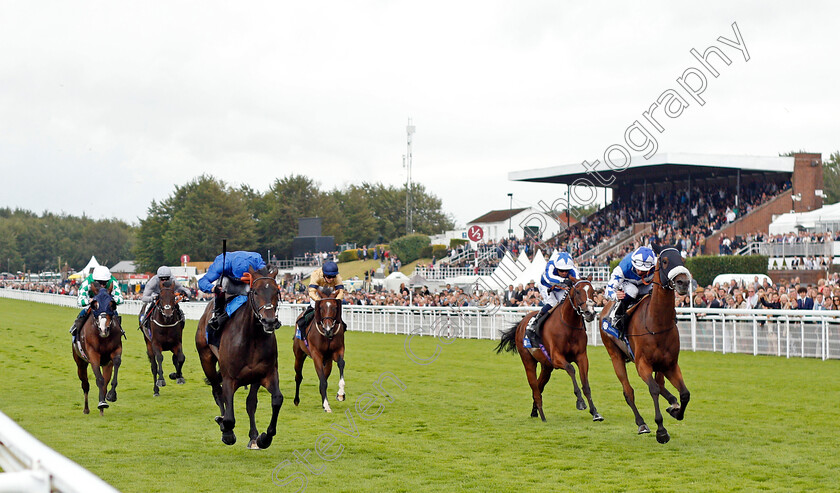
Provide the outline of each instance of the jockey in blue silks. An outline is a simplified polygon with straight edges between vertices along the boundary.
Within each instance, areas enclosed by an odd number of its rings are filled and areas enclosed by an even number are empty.
[[[538,287],[543,303],[540,312],[533,318],[532,325],[538,342],[541,338],[541,329],[549,311],[555,306],[563,302],[574,279],[578,278],[572,257],[567,252],[555,252],[547,263]]]
[[[626,331],[624,316],[629,306],[634,303],[642,296],[651,291],[656,261],[656,256],[651,248],[643,246],[625,256],[612,272],[604,295],[609,299],[618,302],[612,312],[610,322],[623,339]]]
[[[263,269],[266,265],[260,254],[241,250],[218,255],[198,284],[201,291],[208,293],[215,293],[214,310],[212,318],[207,324],[208,335],[221,329],[230,317],[245,301],[249,288],[249,284],[241,281],[242,276],[252,268],[256,270]],[[231,303],[227,304],[227,297],[232,297]],[[221,278],[220,282],[214,286],[213,282]]]

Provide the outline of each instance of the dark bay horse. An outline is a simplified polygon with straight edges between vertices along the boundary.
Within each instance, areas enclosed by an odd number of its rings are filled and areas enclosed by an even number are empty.
[[[104,416],[104,409],[110,407],[106,401],[115,402],[117,398],[116,388],[118,381],[118,371],[121,363],[122,345],[122,331],[116,311],[116,304],[106,288],[99,287],[99,291],[89,307],[92,312],[79,330],[79,345],[73,344],[73,356],[77,366],[77,371],[84,394],[84,414],[89,414],[88,394],[90,388],[87,369],[89,363],[93,372],[99,392],[99,399],[98,408],[100,412],[100,416]],[[106,393],[106,389],[110,380],[112,389]]]
[[[502,333],[496,352],[517,350],[522,360],[533,397],[532,417],[539,415],[542,421],[546,421],[542,405],[542,393],[554,369],[563,369],[570,375],[573,385],[577,409],[582,410],[586,409],[586,404],[581,395],[581,388],[588,402],[593,421],[603,421],[603,417],[598,413],[592,400],[588,379],[587,336],[584,321],[590,322],[595,318],[594,301],[594,290],[588,280],[575,280],[563,302],[552,309],[543,325],[542,336],[544,352],[539,348],[525,348],[523,342],[528,322],[537,312],[530,312],[517,324]],[[576,363],[580,372],[581,387],[579,388],[575,376],[575,370],[572,363]],[[537,362],[541,369],[538,379],[536,372]]]
[[[682,420],[691,395],[685,385],[678,362],[680,342],[676,321],[675,299],[674,290],[682,296],[688,292],[691,279],[678,250],[670,247],[662,250],[659,254],[654,273],[653,288],[650,296],[643,298],[633,309],[632,316],[627,323],[627,333],[631,348],[635,356],[635,363],[638,374],[647,385],[654,402],[657,442],[665,444],[671,439],[664,426],[659,404],[659,395],[663,396],[670,404],[667,412],[677,420]],[[623,387],[624,398],[634,414],[639,434],[651,433],[635,406],[634,391],[628,380],[625,356],[614,341],[603,329],[603,319],[609,316],[613,303],[608,303],[600,313],[599,326],[602,339],[611,359],[615,372]],[[679,392],[680,401],[665,388],[664,381],[665,376]]]
[[[315,301],[315,308],[314,317],[308,326],[305,338],[299,339],[293,339],[293,350],[295,357],[295,371],[296,391],[294,401],[295,406],[299,404],[299,389],[303,378],[302,373],[303,365],[307,356],[312,358],[319,381],[319,387],[323,409],[328,413],[332,413],[327,397],[327,380],[330,375],[333,361],[337,364],[340,374],[339,386],[336,398],[340,401],[345,401],[344,360],[345,345],[344,340],[346,326],[341,317],[341,300],[329,297]]]
[[[213,396],[222,416],[215,418],[221,429],[223,444],[232,445],[237,440],[234,431],[235,422],[233,404],[234,394],[239,387],[250,385],[246,403],[246,409],[250,419],[249,442],[248,449],[264,449],[270,445],[276,432],[277,417],[283,402],[283,396],[279,388],[277,343],[274,332],[280,325],[276,313],[280,293],[276,281],[277,271],[273,268],[265,268],[255,271],[251,268],[241,280],[250,284],[246,303],[232,315],[229,321],[223,326],[218,351],[207,343],[206,325],[213,312],[213,303],[208,303],[204,313],[199,321],[196,336],[196,344],[202,367],[211,386]],[[272,416],[266,432],[258,434],[255,421],[255,413],[257,405],[257,394],[261,384],[271,395]]]
[[[146,342],[147,354],[150,362],[154,385],[154,396],[159,396],[159,388],[166,385],[163,374],[163,351],[171,351],[175,373],[170,373],[169,378],[175,380],[179,384],[184,384],[185,380],[182,374],[182,369],[185,359],[182,347],[182,334],[185,322],[184,316],[178,306],[182,295],[175,292],[173,280],[166,280],[160,284],[160,294],[153,306],[149,315],[149,333],[143,330]]]

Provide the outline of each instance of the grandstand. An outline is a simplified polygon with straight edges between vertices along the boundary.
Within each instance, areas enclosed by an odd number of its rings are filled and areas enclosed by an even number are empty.
[[[769,157],[675,153],[659,153],[648,159],[634,158],[623,171],[612,171],[602,164],[591,173],[583,163],[509,172],[509,180],[564,184],[569,188],[586,184],[602,188],[611,201],[605,207],[552,238],[553,246],[570,251],[582,265],[602,265],[646,241],[680,245],[686,255],[733,253],[720,249],[742,246],[747,235],[766,234],[774,217],[783,213],[812,211],[823,206],[823,171],[820,153],[796,153],[792,156]],[[572,188],[572,196],[588,196],[590,193],[578,193]]]

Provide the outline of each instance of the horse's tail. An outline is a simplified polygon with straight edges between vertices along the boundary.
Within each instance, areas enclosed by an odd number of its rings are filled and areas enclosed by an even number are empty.
[[[513,352],[516,348],[516,344],[515,337],[519,322],[508,329],[500,332],[502,338],[496,348],[497,355],[503,351]]]

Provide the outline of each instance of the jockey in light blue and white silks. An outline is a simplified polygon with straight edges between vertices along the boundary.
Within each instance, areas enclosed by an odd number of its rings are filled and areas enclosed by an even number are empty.
[[[656,262],[656,256],[651,248],[643,246],[626,255],[612,272],[604,295],[609,299],[617,302],[610,316],[610,321],[613,326],[620,334],[624,335],[624,315],[629,304],[635,301],[652,290],[652,284]]]
[[[618,292],[622,292],[634,299],[651,291],[656,257],[652,249],[643,246],[626,255],[612,272],[604,295],[609,299],[614,301],[619,300]]]
[[[551,308],[563,302],[567,295],[571,283],[570,279],[577,279],[578,275],[572,258],[567,252],[555,252],[548,261],[540,280],[539,289],[543,303],[540,312],[531,320],[538,337],[541,326]]]
[[[544,312],[562,302],[567,295],[569,286],[566,281],[570,278],[578,279],[578,275],[576,271],[572,257],[567,252],[555,252],[548,261],[540,280],[539,289],[544,306]]]

